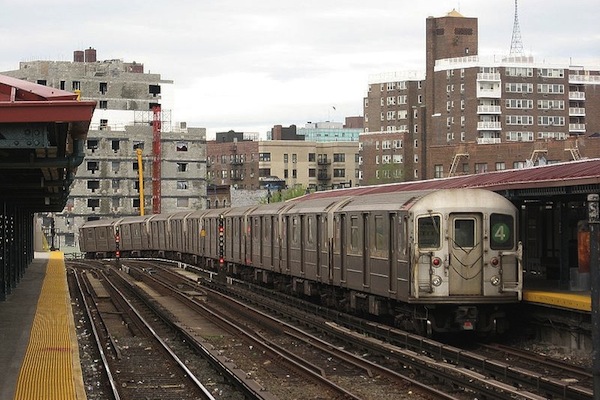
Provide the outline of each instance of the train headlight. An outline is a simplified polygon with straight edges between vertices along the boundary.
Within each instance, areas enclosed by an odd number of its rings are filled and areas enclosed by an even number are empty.
[[[442,264],[442,260],[438,257],[434,257],[432,260],[432,264],[434,267],[438,267]]]
[[[498,286],[500,284],[501,280],[499,276],[497,275],[495,275],[491,277],[490,281],[493,286]]]
[[[498,267],[500,263],[500,261],[497,257],[493,257],[490,261],[490,264],[494,267]]]
[[[440,276],[434,275],[431,280],[433,286],[439,287],[442,283],[442,278]]]

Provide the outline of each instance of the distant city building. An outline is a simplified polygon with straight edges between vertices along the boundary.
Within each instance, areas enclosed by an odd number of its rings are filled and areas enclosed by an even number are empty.
[[[160,74],[145,73],[143,64],[135,62],[127,63],[120,60],[97,61],[96,49],[90,49],[74,51],[73,61],[33,61],[21,62],[18,70],[2,72],[2,74],[48,86],[79,93],[84,100],[96,100],[97,104],[87,137],[86,156],[75,177],[67,204],[62,213],[44,217],[45,226],[53,217],[61,245],[77,246],[78,227],[87,220],[108,217],[139,215],[141,210],[138,152],[141,148],[144,195],[144,214],[151,214],[156,205],[160,204],[160,212],[201,209],[206,207],[206,132],[204,128],[190,128],[185,123],[171,124],[171,109],[166,107],[162,95],[164,85],[170,85],[173,81],[161,79]],[[154,142],[154,119],[160,123],[160,141],[157,147]],[[161,172],[159,177],[152,177],[157,170]],[[155,168],[155,160],[160,160],[159,168]]]
[[[298,185],[315,190],[355,186],[358,181],[358,142],[311,142],[303,140],[274,140],[260,141],[240,140],[232,135],[230,143],[216,140],[207,142],[207,179],[210,184],[219,185],[229,185],[238,190],[278,189],[282,187],[293,187]]]
[[[350,117],[346,119],[346,124],[328,121],[315,123],[311,122],[306,123],[305,128],[298,128],[298,134],[304,136],[306,141],[321,142],[357,142],[361,133],[363,132],[363,117]]]
[[[291,125],[288,127],[284,127],[280,125],[275,125],[271,130],[268,140],[305,140],[305,137],[299,133],[295,125]]]
[[[426,179],[522,167],[539,164],[574,160],[584,157],[596,157],[600,150],[600,85],[600,67],[571,66],[569,62],[535,62],[532,57],[518,56],[485,58],[478,56],[478,30],[476,18],[466,18],[455,10],[443,17],[426,19],[426,77],[417,73],[382,74],[370,80],[368,96],[364,99],[365,132],[361,137],[361,184],[371,184],[402,180]]]

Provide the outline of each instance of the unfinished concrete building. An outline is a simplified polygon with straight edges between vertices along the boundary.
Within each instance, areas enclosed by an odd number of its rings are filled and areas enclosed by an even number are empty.
[[[160,78],[160,74],[144,72],[144,64],[136,62],[125,62],[119,59],[98,61],[95,48],[73,51],[73,61],[32,61],[20,62],[18,70],[2,72],[1,74],[81,94],[81,100],[95,100],[97,104],[87,138],[86,157],[76,174],[65,209],[60,213],[43,216],[43,225],[49,233],[53,230],[57,237],[57,246],[69,251],[76,251],[78,243],[78,228],[85,220],[139,215],[143,210],[145,214],[201,209],[206,207],[206,129],[189,127],[184,123],[172,124],[169,99],[162,96],[164,87],[174,82]],[[140,181],[139,167],[143,173]]]

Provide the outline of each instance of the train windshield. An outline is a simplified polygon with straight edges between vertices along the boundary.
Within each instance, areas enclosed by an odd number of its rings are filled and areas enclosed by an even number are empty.
[[[420,248],[439,248],[441,243],[440,236],[440,216],[430,216],[418,218],[418,244]]]
[[[514,220],[513,216],[504,214],[492,214],[490,218],[490,232],[491,241],[490,245],[493,250],[501,250],[512,249],[514,246]]]
[[[462,248],[471,248],[475,246],[475,219],[454,219],[454,243],[455,247]]]

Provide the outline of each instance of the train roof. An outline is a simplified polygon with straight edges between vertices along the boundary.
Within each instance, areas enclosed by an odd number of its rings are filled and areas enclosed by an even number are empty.
[[[115,219],[102,219],[87,221],[79,228],[99,227],[104,226],[112,226],[116,223],[120,222],[124,218],[119,218]]]

